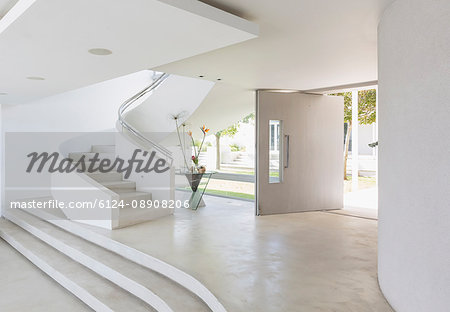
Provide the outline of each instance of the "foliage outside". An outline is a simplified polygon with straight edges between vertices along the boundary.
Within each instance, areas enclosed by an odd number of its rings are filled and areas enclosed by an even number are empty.
[[[205,142],[202,147],[201,152],[206,152],[208,147],[211,147],[212,145],[212,143],[210,142]],[[200,149],[201,143],[201,141],[199,140],[195,140],[194,145],[197,149],[197,150]]]
[[[231,144],[230,147],[232,152],[237,152],[241,151],[245,152],[246,149],[245,146],[240,146],[237,144]]]
[[[376,120],[376,92],[375,88],[370,90],[363,90],[358,92],[358,120],[360,124],[364,125],[368,125],[373,124]],[[352,92],[347,92],[343,93],[331,94],[332,95],[340,96],[344,96],[344,122],[347,123],[347,132],[345,140],[344,165],[344,180],[347,180],[347,167],[348,153],[352,128]]]
[[[243,118],[243,119],[223,130],[216,132],[215,136],[216,140],[216,169],[220,171],[220,166],[221,162],[220,157],[220,138],[224,136],[233,137],[236,135],[239,130],[241,121],[243,123],[250,123],[250,121],[255,119],[255,115],[256,114],[252,113]],[[240,150],[238,146],[234,146],[230,146],[232,150],[235,149],[234,151],[238,151]]]

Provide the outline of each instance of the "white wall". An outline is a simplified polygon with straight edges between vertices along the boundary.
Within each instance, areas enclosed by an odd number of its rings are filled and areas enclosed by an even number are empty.
[[[3,132],[2,111],[2,104],[0,104],[0,187],[0,205],[3,203],[4,199],[4,191],[3,187],[4,183],[4,145]],[[1,206],[0,206],[0,218],[3,214],[2,212],[3,210]]]
[[[2,105],[3,116],[2,120],[4,124],[3,129],[10,132],[14,131],[21,132],[29,131],[36,132],[87,132],[100,131],[114,128],[117,118],[117,111],[121,103],[148,85],[151,81],[151,71],[142,71],[90,86],[20,105]]]
[[[193,114],[198,108],[215,84],[209,81],[193,78],[171,75],[163,83],[142,105],[138,105],[126,114],[126,120],[138,130],[151,136],[153,133],[158,132],[158,138],[163,133],[172,133],[176,128],[173,116],[181,114],[183,121]],[[192,130],[200,132],[199,129],[205,122],[197,125],[192,125]],[[159,139],[152,138],[156,141]]]
[[[367,145],[374,142],[374,132],[375,130],[374,125],[359,125],[358,133],[359,141],[359,155],[374,155],[374,149]]]
[[[397,312],[449,311],[450,303],[450,141],[450,28],[450,0],[425,1],[421,0],[397,0],[384,14],[379,26],[379,139],[379,280],[383,293]]]

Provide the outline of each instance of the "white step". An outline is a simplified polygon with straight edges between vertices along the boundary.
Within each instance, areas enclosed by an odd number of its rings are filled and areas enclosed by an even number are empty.
[[[247,161],[236,160],[231,163],[233,165],[251,165],[251,163]]]
[[[119,219],[117,228],[121,228],[130,226],[153,220],[164,217],[167,217],[168,213],[167,210],[171,208],[134,208],[130,205],[120,209],[119,214]]]
[[[96,153],[115,153],[115,145],[92,145],[91,150],[91,152]]]
[[[116,172],[100,173],[96,172],[94,173],[86,173],[88,176],[100,183],[105,182],[118,182],[122,181],[123,175],[124,174]]]
[[[133,190],[117,189],[113,191],[119,194],[119,201],[121,205],[119,212],[118,228],[125,227],[149,221],[157,219],[161,217],[165,217],[169,214],[167,210],[174,210],[170,208],[164,208],[160,206],[156,208],[154,208],[152,200],[152,194],[147,192],[140,192]],[[158,204],[162,204],[159,201]]]
[[[217,299],[206,287],[193,277],[186,273],[158,259],[112,239],[106,236],[97,233],[72,221],[62,218],[63,214],[54,212],[54,208],[50,213],[41,209],[25,209],[26,212],[57,227],[96,245],[108,250],[144,267],[154,271],[172,280],[187,289],[191,292],[196,295],[214,312],[226,312],[225,308]]]
[[[230,167],[232,168],[225,167],[222,165],[221,164],[220,170],[221,172],[230,173],[235,173],[236,171],[241,172],[255,173],[254,172],[254,168],[236,168]]]
[[[119,209],[119,213],[118,228],[124,227],[145,222],[156,219],[160,217],[167,216],[165,209],[154,208],[146,208],[148,207],[152,207],[149,202],[152,200],[152,193],[123,190],[115,190],[115,192],[119,194],[119,202],[124,206]],[[143,206],[145,208],[139,208]]]
[[[26,257],[33,263],[64,287],[96,311],[151,311],[151,307],[122,289],[96,274],[92,271],[61,253],[25,231],[11,222],[4,220],[0,220],[0,236],[12,246]]]
[[[163,302],[174,311],[209,311],[206,305],[192,293],[169,279],[153,271],[139,265],[123,257],[58,228],[23,211],[15,210],[9,217],[16,223],[32,234],[36,235],[50,243],[56,239],[57,241],[56,245],[61,245],[62,250],[67,252],[76,261],[84,262],[89,258],[95,265],[95,271],[99,274],[109,277],[122,276],[120,279],[116,279],[118,286],[128,290],[129,292],[140,296],[142,300],[147,300],[150,305],[152,304],[152,295]],[[154,304],[158,311],[164,311],[165,308]]]
[[[117,190],[117,192],[115,192],[119,194],[119,199],[124,201],[125,202],[130,202],[133,200],[151,200],[152,198],[152,194],[150,193],[144,192],[140,192],[133,190]]]
[[[93,159],[96,154],[98,154],[98,158],[101,160],[104,159],[108,159],[112,161],[113,161],[117,158],[116,157],[115,153],[103,153],[83,152],[75,152],[73,153],[69,153],[69,158],[75,160],[73,161],[77,161],[83,156],[85,156],[85,160],[88,161],[91,159]],[[95,163],[98,164],[98,162]]]
[[[114,190],[112,191],[119,190],[135,190],[136,188],[136,182],[128,181],[109,181],[107,182],[101,182],[101,184],[109,189]]]

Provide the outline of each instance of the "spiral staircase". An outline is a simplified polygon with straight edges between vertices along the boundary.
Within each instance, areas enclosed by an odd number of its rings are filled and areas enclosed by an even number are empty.
[[[102,215],[89,221],[89,217],[74,214],[70,209],[10,209],[3,211],[4,219],[0,219],[0,237],[7,242],[36,266],[95,311],[216,311],[221,312],[226,310],[215,296],[200,282],[188,274],[164,262],[105,236],[96,233],[79,222],[112,229],[128,226],[168,215],[171,211],[146,209],[145,213],[130,209],[101,209]],[[148,103],[149,96],[170,79],[169,74],[157,73],[151,85],[134,95],[119,107],[117,127],[120,133],[113,133],[115,144],[111,144],[111,137],[105,143],[95,139],[89,151],[70,151],[67,156],[74,160],[84,157],[89,158],[96,154],[102,159],[112,159],[130,152],[134,148],[155,152],[172,166],[173,162],[172,152],[159,141],[146,135],[139,127],[139,123],[133,123],[127,115],[133,110]],[[52,176],[53,198],[63,200],[117,199],[126,201],[151,199],[158,195],[151,192],[142,191],[144,180],[135,175],[125,180],[121,174],[116,172],[100,173],[74,172],[70,174],[56,174]],[[164,196],[173,192],[173,170],[169,170],[166,179],[160,177],[168,190]],[[192,112],[201,103],[197,103],[190,108]],[[210,84],[204,91],[212,89]]]

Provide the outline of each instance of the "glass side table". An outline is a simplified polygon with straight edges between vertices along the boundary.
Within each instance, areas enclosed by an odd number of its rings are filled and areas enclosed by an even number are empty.
[[[192,191],[189,201],[189,207],[193,210],[197,210],[199,206],[201,206],[203,196],[205,192],[212,175],[217,172],[206,172],[204,173],[185,173],[186,178],[187,178]],[[206,179],[206,183],[203,188],[199,188],[202,179]]]

